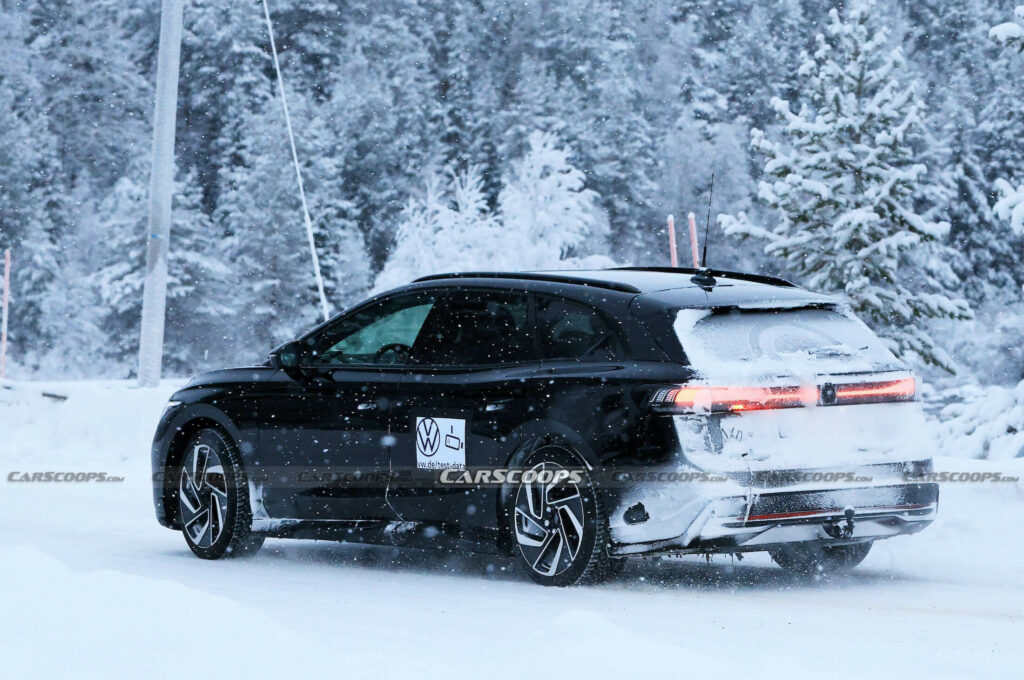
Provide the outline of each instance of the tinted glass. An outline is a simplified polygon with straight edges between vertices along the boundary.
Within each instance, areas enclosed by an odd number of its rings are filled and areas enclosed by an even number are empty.
[[[585,359],[608,360],[621,358],[622,352],[618,338],[605,321],[595,310],[585,305],[554,297],[537,296],[537,321],[542,357],[546,359]]]
[[[419,333],[436,302],[435,296],[409,295],[385,300],[344,317],[321,334],[312,338],[312,363],[332,365],[400,365],[408,363],[409,355]]]
[[[537,356],[529,323],[529,299],[527,293],[478,291],[452,291],[439,306],[439,313],[432,316],[423,329],[413,353],[414,363],[425,365],[451,366],[492,365],[535,360]]]

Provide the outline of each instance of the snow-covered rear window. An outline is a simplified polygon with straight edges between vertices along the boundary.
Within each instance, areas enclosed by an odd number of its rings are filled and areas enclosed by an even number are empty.
[[[821,308],[734,310],[680,309],[673,327],[691,364],[709,378],[721,373],[771,375],[888,370],[902,367],[897,359],[871,331],[859,321],[833,309]]]

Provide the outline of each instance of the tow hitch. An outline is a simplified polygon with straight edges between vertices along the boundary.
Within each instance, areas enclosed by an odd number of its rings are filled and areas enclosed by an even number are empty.
[[[848,506],[844,509],[845,523],[828,521],[823,524],[824,531],[832,538],[837,539],[850,538],[853,533],[855,522],[855,512],[853,508]]]

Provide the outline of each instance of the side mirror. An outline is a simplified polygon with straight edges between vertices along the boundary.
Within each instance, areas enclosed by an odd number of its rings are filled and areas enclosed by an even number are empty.
[[[302,348],[299,342],[291,342],[283,345],[273,351],[270,355],[270,363],[272,367],[286,370],[298,368],[301,364]]]

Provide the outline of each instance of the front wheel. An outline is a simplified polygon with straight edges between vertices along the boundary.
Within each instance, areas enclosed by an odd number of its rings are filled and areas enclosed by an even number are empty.
[[[264,536],[251,534],[251,510],[249,504],[248,484],[244,477],[241,459],[233,443],[219,430],[208,428],[197,432],[188,443],[182,465],[178,489],[179,516],[185,540],[194,554],[205,559],[218,559],[225,556],[236,557],[256,553],[263,544]]]
[[[543,585],[562,586],[603,581],[619,571],[622,561],[611,558],[607,551],[609,537],[608,522],[600,499],[590,480],[590,476],[573,454],[559,447],[549,445],[533,453],[524,464],[523,477],[511,500],[509,512],[514,549],[533,581]]]
[[[830,546],[793,544],[770,552],[771,558],[784,570],[806,576],[820,575],[825,576],[838,575],[848,573],[865,559],[873,543],[867,542],[848,545]]]

